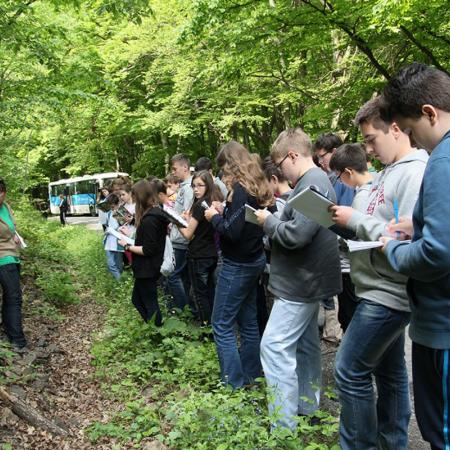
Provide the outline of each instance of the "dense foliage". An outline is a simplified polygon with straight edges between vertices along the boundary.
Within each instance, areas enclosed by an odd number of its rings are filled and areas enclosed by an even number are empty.
[[[357,135],[350,122],[356,110],[401,66],[413,60],[420,60],[449,71],[450,13],[445,0],[332,0],[14,0],[0,0],[0,174],[16,189],[27,190],[63,176],[121,169],[138,176],[164,173],[167,156],[181,150],[193,156],[214,155],[220,142],[231,137],[239,139],[253,150],[266,152],[277,133],[287,126],[299,124],[314,136],[323,131],[335,130],[355,139]]]

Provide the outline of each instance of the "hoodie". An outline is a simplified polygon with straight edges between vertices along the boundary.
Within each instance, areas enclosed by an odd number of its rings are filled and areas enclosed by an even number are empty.
[[[194,194],[191,185],[192,181],[192,177],[191,177],[181,182],[180,186],[174,206],[174,210],[179,214],[190,210],[192,206],[194,198]],[[186,250],[188,246],[189,242],[179,231],[177,227],[172,226],[170,233],[170,239],[174,248]]]
[[[414,150],[398,161],[388,166],[374,178],[370,191],[363,201],[358,201],[358,208],[351,216],[348,227],[353,230],[358,238],[362,240],[375,241],[387,234],[386,227],[395,216],[394,211],[394,199],[398,202],[400,216],[411,217],[417,200],[422,179],[429,156],[425,150]],[[351,276],[358,297],[364,298],[393,309],[403,311],[410,311],[406,288],[407,278],[393,269],[384,254],[377,249],[358,251],[351,255]]]
[[[271,264],[269,282],[269,290],[276,296],[290,301],[306,303],[316,302],[340,293],[342,289],[339,255],[336,235],[331,231],[321,226],[294,209],[287,201],[280,218],[272,214],[265,220],[264,231],[272,240]],[[335,193],[326,174],[320,168],[311,168],[297,182],[289,198],[293,197],[305,188],[313,185],[332,201],[336,200]]]
[[[395,269],[410,277],[408,281],[408,291],[411,307],[411,317],[410,334],[413,341],[429,348],[438,349],[450,349],[450,235],[448,222],[450,217],[450,192],[448,185],[450,174],[450,130],[432,152],[423,179],[418,201],[414,210],[413,220],[414,232],[411,244],[398,241],[390,241],[386,247],[386,253],[389,261]]]

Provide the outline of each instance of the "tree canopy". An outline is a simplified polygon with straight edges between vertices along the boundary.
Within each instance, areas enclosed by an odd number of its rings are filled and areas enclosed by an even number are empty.
[[[277,134],[288,126],[300,125],[313,136],[326,131],[340,132],[350,140],[358,139],[352,119],[359,106],[377,92],[400,67],[415,60],[431,64],[445,71],[450,72],[450,12],[444,0],[181,0],[0,0],[0,174],[13,188],[26,190],[66,176],[120,169],[137,177],[149,174],[163,175],[168,156],[181,151],[195,158],[201,155],[213,157],[222,142],[231,138],[239,139],[252,151],[266,153]]]

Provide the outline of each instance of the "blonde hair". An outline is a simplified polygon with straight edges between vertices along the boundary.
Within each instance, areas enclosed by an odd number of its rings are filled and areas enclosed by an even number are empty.
[[[310,137],[299,127],[291,128],[281,132],[275,141],[272,146],[271,153],[272,160],[280,159],[286,156],[289,150],[298,152],[302,157],[312,157],[312,143]]]
[[[249,194],[255,197],[260,206],[268,206],[274,203],[274,197],[267,180],[263,172],[259,155],[251,153],[242,145],[235,141],[230,141],[222,147],[217,156],[216,160],[218,165],[223,171],[225,176],[231,177],[233,181],[241,184]]]

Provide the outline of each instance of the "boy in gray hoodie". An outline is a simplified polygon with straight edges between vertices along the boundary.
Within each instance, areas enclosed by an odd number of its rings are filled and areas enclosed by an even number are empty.
[[[400,450],[407,448],[407,433],[410,414],[407,373],[404,357],[404,328],[408,324],[410,316],[406,285],[406,277],[394,271],[383,254],[378,250],[359,251],[352,259],[351,275],[357,294],[361,299],[344,337],[336,357],[335,376],[341,404],[340,442],[343,449],[374,449],[378,448]],[[387,123],[380,119],[380,98],[375,98],[364,105],[357,114],[355,121],[359,127],[369,153],[379,159],[386,167],[374,180],[369,194],[356,211],[353,207],[332,206],[333,221],[354,231],[359,239],[376,241],[383,235],[389,222],[399,215],[411,217],[418,195],[428,156],[425,151],[412,148],[408,135],[402,132],[395,122]],[[375,398],[372,381],[373,374],[377,383],[378,399]]]
[[[274,304],[261,341],[261,360],[268,386],[272,390],[268,407],[274,423],[295,430],[297,415],[310,415],[318,408],[321,379],[321,354],[317,320],[320,300],[334,296],[341,291],[341,281],[340,266],[336,235],[292,208],[288,201],[279,217],[265,210],[257,210],[258,221],[272,241],[271,266],[269,281],[269,289],[275,296]],[[310,138],[299,128],[283,131],[273,145],[271,153],[272,160],[290,182],[295,186],[289,198],[312,185],[335,202],[336,196],[327,175],[315,165],[312,159],[312,144]]]

